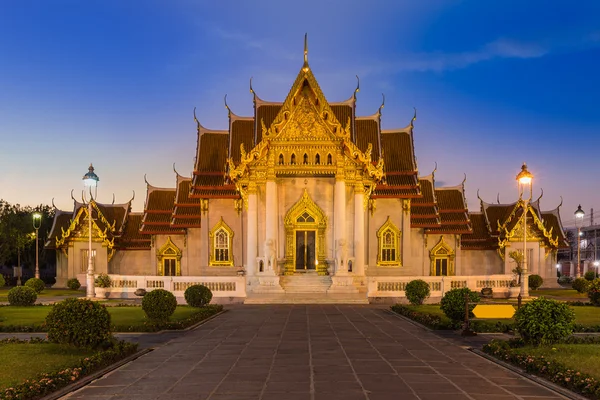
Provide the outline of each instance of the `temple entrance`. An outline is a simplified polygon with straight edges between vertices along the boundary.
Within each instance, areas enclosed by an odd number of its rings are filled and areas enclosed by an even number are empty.
[[[299,272],[316,269],[316,260],[315,256],[316,242],[316,230],[297,230],[295,236],[296,247],[295,266],[295,270]]]
[[[309,196],[306,188],[303,194],[297,203],[293,205],[286,215],[284,222],[286,234],[285,250],[286,258],[284,275],[293,275],[297,273],[315,271],[320,275],[327,275],[327,265],[325,253],[325,234],[327,226],[327,218],[321,208],[315,204]]]

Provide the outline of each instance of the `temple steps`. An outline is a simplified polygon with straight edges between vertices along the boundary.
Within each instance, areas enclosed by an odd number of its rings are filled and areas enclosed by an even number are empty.
[[[282,276],[280,279],[280,284],[286,293],[326,293],[332,283],[332,280],[330,276],[320,276],[315,273],[305,273],[307,274],[302,274],[287,276]]]
[[[287,293],[283,294],[249,294],[247,298],[244,300],[244,304],[369,304],[368,299],[364,293],[348,294],[307,293]]]

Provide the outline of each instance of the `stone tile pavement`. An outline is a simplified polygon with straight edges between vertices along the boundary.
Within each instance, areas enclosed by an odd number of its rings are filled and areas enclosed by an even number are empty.
[[[523,400],[562,399],[559,395],[468,351],[457,343],[388,313],[381,307],[357,305],[259,305],[232,307],[230,311],[192,331],[178,337],[65,397],[64,399],[136,399],[285,400],[355,400],[412,399],[475,400]]]

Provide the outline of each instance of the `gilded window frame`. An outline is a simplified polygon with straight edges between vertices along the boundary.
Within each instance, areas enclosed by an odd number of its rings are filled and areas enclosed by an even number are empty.
[[[209,235],[210,249],[209,262],[209,266],[234,266],[233,243],[234,232],[224,221],[222,216],[218,223],[210,230]],[[227,241],[227,245],[228,261],[217,261],[215,258],[215,245],[216,235],[220,230],[224,230],[228,236]]]
[[[400,248],[400,241],[402,233],[398,227],[391,221],[388,215],[386,222],[378,229],[377,234],[378,241],[377,262],[377,266],[382,267],[402,267]],[[394,238],[395,260],[391,261],[383,261],[383,242],[385,233],[389,231],[394,234]]]

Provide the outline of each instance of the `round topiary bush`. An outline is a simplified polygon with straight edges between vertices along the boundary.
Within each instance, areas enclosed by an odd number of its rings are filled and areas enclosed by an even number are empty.
[[[594,271],[588,271],[584,274],[584,278],[589,281],[592,281],[598,277],[596,272]]]
[[[578,278],[574,280],[572,284],[572,288],[576,290],[580,293],[584,293],[588,291],[588,287],[590,284],[590,282],[584,278]]]
[[[555,343],[564,339],[571,335],[573,331],[573,322],[575,318],[575,314],[567,304],[553,300],[547,299],[540,297],[529,302],[517,310],[514,317],[515,323],[515,328],[526,343],[537,345],[547,345]]]
[[[142,308],[149,319],[159,322],[167,321],[176,309],[177,303],[175,296],[169,291],[162,289],[156,289],[147,293],[142,300]]]
[[[38,293],[41,293],[45,288],[45,284],[41,279],[37,278],[31,278],[26,281],[25,286],[29,287],[35,290],[37,294]]]
[[[80,347],[90,347],[94,348],[109,342],[112,336],[110,330],[111,321],[109,312],[103,304],[86,299],[69,298],[55,304],[45,320],[47,326],[48,340],[55,343],[68,344]]]
[[[6,282],[4,277],[1,273],[0,276],[0,287],[4,287],[6,284]]]
[[[26,286],[18,286],[9,290],[8,295],[8,300],[10,305],[17,306],[32,306],[36,302],[37,298],[37,294],[35,290],[30,287]]]
[[[446,316],[454,321],[459,321],[464,320],[465,314],[465,296],[469,296],[469,314],[471,318],[473,315],[472,310],[480,300],[478,293],[466,288],[457,288],[449,291],[444,295],[440,303],[441,307],[440,307]]]
[[[430,288],[427,282],[420,279],[409,281],[405,289],[405,294],[410,304],[415,305],[419,305],[423,304],[424,300],[430,296]]]
[[[187,304],[193,307],[202,307],[209,304],[212,299],[212,294],[211,290],[207,287],[203,285],[193,285],[185,290],[184,296]]]
[[[67,287],[72,290],[78,290],[81,286],[81,285],[77,278],[72,278],[67,281]]]
[[[596,279],[590,283],[588,288],[588,292],[587,293],[591,303],[596,306],[600,306],[600,279]]]
[[[529,275],[528,280],[529,286],[531,290],[535,290],[542,286],[543,282],[543,278],[539,275],[533,274],[534,275]]]

